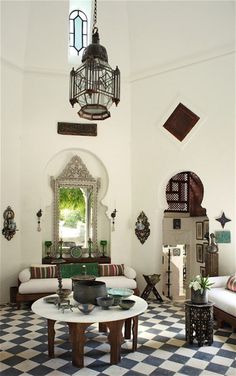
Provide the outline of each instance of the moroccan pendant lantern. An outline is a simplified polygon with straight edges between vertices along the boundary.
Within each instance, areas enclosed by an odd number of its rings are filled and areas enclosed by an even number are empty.
[[[94,1],[94,19],[92,35],[92,42],[84,51],[82,58],[82,64],[75,70],[73,67],[70,73],[70,102],[73,108],[75,103],[78,103],[81,107],[78,113],[80,117],[91,120],[103,120],[110,117],[109,109],[114,102],[117,106],[120,100],[120,72],[117,66],[114,71],[108,64],[108,57],[106,49],[100,43],[98,29],[95,25],[97,21],[97,0]]]

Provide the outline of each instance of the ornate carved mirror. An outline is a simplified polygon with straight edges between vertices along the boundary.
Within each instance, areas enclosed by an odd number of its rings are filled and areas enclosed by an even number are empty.
[[[93,243],[93,249],[97,249],[97,196],[100,185],[99,179],[93,178],[80,157],[76,155],[77,156],[73,156],[60,175],[55,178],[51,176],[51,184],[54,194],[53,211],[54,209],[54,241],[55,245],[58,245],[59,240],[63,240],[63,244],[69,248],[72,246],[79,246],[83,248],[88,248],[88,242],[90,238]]]

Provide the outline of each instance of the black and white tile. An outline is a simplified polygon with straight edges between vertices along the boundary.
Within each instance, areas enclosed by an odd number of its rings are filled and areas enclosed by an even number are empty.
[[[80,369],[73,366],[71,360],[71,349],[69,341],[68,328],[60,323],[56,323],[55,358],[49,359],[47,353],[47,333],[46,320],[31,312],[30,308],[18,310],[13,306],[4,306],[0,308],[1,321],[0,326],[1,335],[0,340],[0,376],[16,376],[21,375],[30,376],[42,376],[46,375],[53,376],[73,375],[80,376],[138,376],[142,375],[161,376],[183,375],[192,376],[210,376],[217,375],[236,376],[236,333],[232,333],[231,327],[214,331],[214,341],[212,345],[200,347],[187,344],[185,340],[185,331],[184,308],[183,304],[166,302],[162,303],[149,302],[148,310],[140,316],[139,323],[138,348],[136,352],[131,352],[131,341],[127,341],[122,345],[121,362],[116,365],[110,365],[110,348],[103,333],[99,333],[96,324],[90,327],[87,334],[87,342],[85,348],[85,367]]]

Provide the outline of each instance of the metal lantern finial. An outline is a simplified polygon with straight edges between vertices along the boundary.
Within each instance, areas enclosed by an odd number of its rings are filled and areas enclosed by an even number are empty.
[[[105,48],[100,43],[98,29],[95,25],[97,20],[97,13],[96,0],[95,0],[94,7],[94,19],[92,37],[92,42],[84,51],[82,58],[82,64],[75,70],[73,67],[70,73],[70,102],[73,108],[75,103],[79,104],[81,108],[78,113],[80,117],[92,120],[103,120],[110,117],[109,109],[114,102],[117,106],[120,100],[120,72],[117,66],[114,71],[108,64],[108,56]]]

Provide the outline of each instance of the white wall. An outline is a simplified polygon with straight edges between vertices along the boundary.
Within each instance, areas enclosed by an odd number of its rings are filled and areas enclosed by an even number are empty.
[[[1,219],[1,231],[3,227],[3,213],[9,205],[15,213],[15,221],[19,229],[22,215],[20,208],[20,203],[21,199],[20,192],[20,180],[21,166],[20,162],[21,156],[21,138],[22,116],[22,93],[23,75],[18,69],[3,63],[1,67],[1,89],[4,94],[1,98]],[[5,237],[1,236],[0,263],[0,301],[4,302],[9,300],[9,287],[15,285],[17,279],[16,272],[21,264],[22,253],[21,250],[21,233],[17,231],[12,240],[8,241]]]
[[[227,55],[197,64],[186,66],[186,67],[132,82],[132,173],[133,223],[137,217],[137,213],[143,210],[148,217],[151,224],[151,235],[144,245],[140,244],[135,236],[133,236],[132,249],[133,254],[132,263],[139,273],[161,273],[161,260],[162,238],[161,234],[163,211],[167,206],[165,200],[165,190],[167,182],[176,173],[182,171],[193,171],[198,175],[204,186],[204,198],[202,206],[206,208],[210,223],[210,232],[219,229],[219,224],[214,220],[220,215],[222,210],[232,221],[227,224],[226,229],[231,230],[232,240],[231,244],[225,245],[220,245],[219,259],[220,273],[229,273],[235,271],[236,264],[235,255],[235,233],[234,229],[235,213],[234,209],[235,197],[235,147],[234,143],[235,111],[235,98],[233,77],[235,65],[234,55]],[[200,116],[200,120],[190,134],[182,144],[161,127],[180,101]],[[141,276],[139,282],[143,283]]]
[[[46,180],[47,166],[53,158],[62,152],[86,150],[94,155],[105,167],[109,179],[108,184],[108,189],[103,199],[103,203],[107,208],[107,214],[109,218],[116,205],[117,213],[115,231],[111,233],[112,255],[112,262],[131,264],[131,240],[129,226],[131,207],[130,172],[130,101],[129,86],[122,76],[122,84],[121,103],[117,108],[111,107],[111,118],[103,122],[98,122],[98,137],[89,137],[63,136],[57,134],[57,121],[84,122],[77,115],[78,108],[72,109],[69,103],[69,72],[71,68],[66,62],[67,56],[66,34],[67,22],[62,22],[67,7],[66,2],[34,2],[30,4],[32,17],[29,24],[27,47],[25,53],[25,68],[18,74],[24,81],[19,83],[14,77],[5,76],[6,82],[3,89],[6,105],[5,123],[3,128],[2,143],[5,147],[2,162],[2,199],[4,206],[11,205],[16,211],[16,220],[19,231],[11,241],[1,240],[4,245],[2,252],[1,279],[1,302],[9,301],[9,287],[16,285],[19,271],[26,265],[41,261],[42,251],[43,232],[37,232],[37,220],[36,213],[41,208],[45,213],[44,199]],[[114,29],[120,29],[119,34],[114,38],[122,39],[124,55],[120,55],[116,50],[115,46],[106,45],[109,54],[123,72],[129,72],[129,59],[127,58],[128,44],[124,39],[127,19],[123,17],[124,31],[118,27],[119,20],[113,23]],[[14,28],[14,23],[18,18],[12,9],[11,16],[6,24],[6,29]],[[50,31],[59,30],[59,25],[62,30],[59,34],[54,35],[55,44],[52,48]],[[109,7],[101,14],[108,20],[110,11]],[[14,52],[6,51],[4,59],[12,57]],[[103,42],[102,28],[100,28],[101,43],[105,44],[105,36]],[[13,74],[15,68],[8,65],[9,73]],[[119,11],[124,12],[125,8],[125,3]],[[47,44],[47,35],[51,44]],[[42,216],[42,227],[45,220]],[[17,83],[17,91],[13,83]],[[14,48],[9,44],[8,49]],[[54,75],[51,71],[55,67]],[[20,63],[24,64],[21,58]]]

